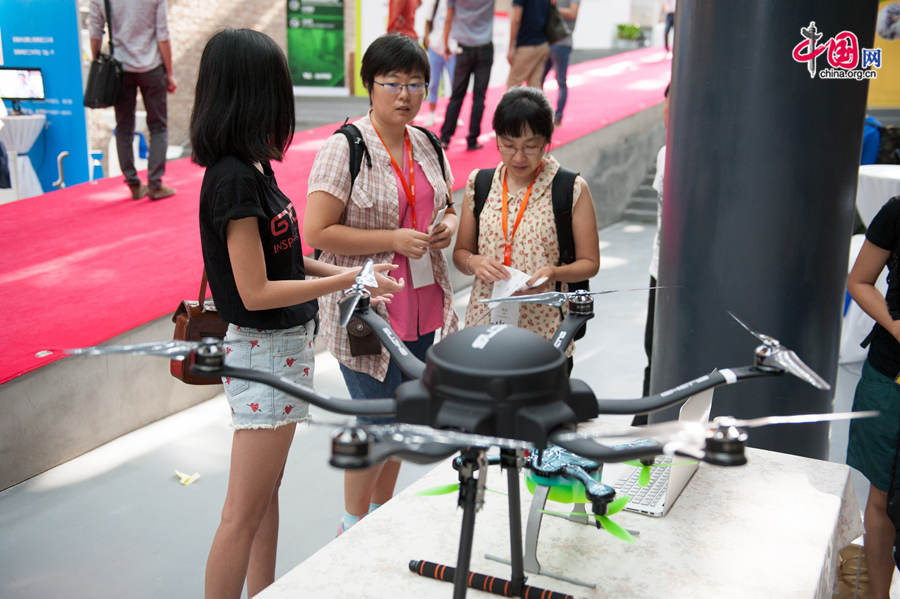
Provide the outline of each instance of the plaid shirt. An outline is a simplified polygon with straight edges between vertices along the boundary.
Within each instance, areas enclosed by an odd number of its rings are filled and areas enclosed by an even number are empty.
[[[347,140],[342,134],[335,134],[326,141],[317,153],[309,176],[308,193],[323,191],[345,202],[345,209],[338,223],[360,229],[397,229],[399,225],[399,193],[390,157],[366,116],[354,123],[360,130],[372,161],[371,169],[363,158],[360,171],[351,189],[349,166],[349,148]],[[355,357],[351,355],[346,331],[339,330],[337,302],[343,293],[337,292],[319,298],[321,323],[320,334],[324,336],[328,349],[340,363],[356,371],[365,373],[383,382],[391,357],[383,347],[379,355]],[[411,141],[414,160],[418,163],[434,190],[434,214],[448,203],[452,186],[452,175],[445,157],[446,181],[442,179],[440,164],[431,143],[424,133],[412,127],[407,127]],[[443,291],[442,322],[442,337],[458,329],[458,318],[453,308],[448,265],[441,250],[430,250],[435,281]],[[390,263],[394,256],[394,251],[385,251],[369,256],[346,256],[323,252],[319,260],[344,267],[359,267],[370,257],[377,263]],[[390,321],[386,310],[382,305],[375,305],[374,309],[385,320]]]

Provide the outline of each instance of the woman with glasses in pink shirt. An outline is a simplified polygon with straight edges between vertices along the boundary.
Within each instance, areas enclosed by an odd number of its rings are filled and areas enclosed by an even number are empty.
[[[423,360],[439,329],[444,337],[457,329],[457,317],[453,309],[448,264],[441,251],[449,245],[458,223],[451,199],[452,174],[439,146],[425,131],[410,125],[420,109],[429,81],[429,62],[423,49],[411,38],[389,33],[371,43],[362,60],[361,78],[369,93],[371,108],[368,115],[354,122],[367,154],[355,179],[351,179],[349,139],[340,133],[329,138],[318,152],[309,178],[308,200],[304,221],[304,238],[322,252],[319,260],[340,266],[360,266],[368,258],[398,265],[389,275],[406,283],[387,306],[374,307],[415,355]],[[348,331],[338,326],[337,293],[320,298],[321,333],[337,360],[352,398],[393,397],[396,388],[405,378],[387,352],[377,343],[372,354],[350,342]],[[392,460],[364,471],[345,471],[345,515],[338,530],[339,534],[391,497],[399,470],[399,461]]]

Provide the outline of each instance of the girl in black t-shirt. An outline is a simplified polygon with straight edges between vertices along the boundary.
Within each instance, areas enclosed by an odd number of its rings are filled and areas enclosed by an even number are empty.
[[[870,580],[871,598],[888,598],[894,565],[891,555],[895,537],[895,527],[887,513],[887,501],[900,427],[900,321],[900,251],[900,196],[891,199],[882,207],[869,226],[864,244],[848,277],[848,289],[855,302],[877,322],[869,338],[871,344],[854,397],[853,410],[879,410],[880,417],[851,421],[846,462],[860,471],[871,482],[864,518],[865,533],[864,544]],[[888,290],[884,297],[874,285],[884,267],[888,266]]]
[[[271,38],[252,30],[226,30],[211,37],[201,56],[190,130],[194,161],[206,169],[201,190],[199,220],[204,263],[219,313],[229,322],[226,360],[232,365],[261,369],[312,387],[314,317],[318,309],[316,298],[352,286],[357,269],[345,269],[303,257],[297,219],[289,199],[279,190],[268,161],[281,159],[293,136],[294,100],[288,67],[284,54]],[[205,597],[239,597],[246,577],[248,596],[253,596],[274,581],[278,515],[278,489],[297,422],[307,419],[308,405],[262,384],[225,379],[225,391],[231,408],[234,430],[228,488],[221,519],[207,560]],[[375,267],[379,286],[372,293],[383,294],[399,290],[402,284],[381,274],[397,266],[383,263]],[[307,273],[321,278],[307,281]]]

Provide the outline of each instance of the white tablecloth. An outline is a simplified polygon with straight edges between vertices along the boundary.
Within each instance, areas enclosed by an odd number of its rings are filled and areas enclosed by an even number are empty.
[[[598,529],[555,518],[544,518],[536,553],[543,569],[597,584],[591,589],[531,573],[528,584],[590,598],[695,598],[699,597],[760,598],[831,598],[838,551],[862,533],[862,524],[848,466],[755,449],[747,449],[748,465],[727,469],[703,464],[665,518],[653,518],[622,511],[613,518],[624,527],[641,532],[635,544],[627,544]],[[282,577],[260,595],[260,599],[292,599],[298,597],[360,598],[446,598],[452,596],[452,585],[416,576],[407,569],[408,560],[424,559],[453,566],[456,562],[461,515],[455,494],[436,497],[416,497],[415,491],[458,480],[456,473],[447,461]],[[484,508],[477,514],[471,566],[474,571],[507,579],[510,567],[484,558],[485,554],[509,555],[507,497],[487,492]],[[506,491],[506,475],[492,466],[486,483],[490,489]],[[523,515],[532,501],[523,484]],[[548,509],[569,510],[564,505],[548,503]],[[469,589],[471,598],[492,596]]]
[[[860,166],[858,180],[856,204],[864,224],[868,226],[878,211],[891,197],[900,195],[900,165],[884,164],[871,164]]]
[[[44,114],[32,114],[28,115],[12,115],[1,117],[4,126],[0,130],[0,137],[15,164],[15,173],[13,174],[18,198],[25,198],[42,194],[43,190],[29,158],[27,154],[44,129],[46,118]]]

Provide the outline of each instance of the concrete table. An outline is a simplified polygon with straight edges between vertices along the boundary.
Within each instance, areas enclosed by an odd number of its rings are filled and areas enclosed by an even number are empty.
[[[544,570],[597,584],[591,589],[539,575],[527,575],[531,585],[583,597],[648,598],[742,597],[757,599],[831,597],[839,550],[862,533],[861,519],[848,466],[761,450],[747,449],[748,465],[724,469],[703,464],[666,517],[654,518],[623,512],[613,518],[620,524],[641,534],[633,545],[625,543],[598,529],[551,517],[544,518],[538,546],[538,557]],[[452,584],[423,578],[408,571],[408,561],[422,559],[455,566],[461,518],[454,494],[437,497],[417,497],[415,491],[458,480],[446,460],[415,484],[282,577],[259,596],[263,599],[306,597],[396,597],[401,598],[452,597]],[[485,554],[509,557],[507,498],[487,492],[484,508],[477,514],[471,570],[508,579],[510,567],[484,558]],[[489,469],[487,488],[505,492],[505,477],[497,466]],[[523,485],[523,519],[532,500]],[[468,597],[493,596],[469,588]],[[547,509],[568,509],[549,501]]]
[[[0,130],[0,139],[4,144],[15,166],[14,180],[17,198],[21,199],[42,194],[43,190],[29,158],[27,154],[44,129],[46,118],[44,114],[30,114],[26,115],[10,115],[1,117],[4,126]]]

